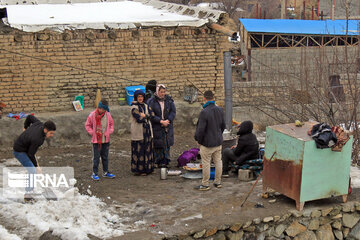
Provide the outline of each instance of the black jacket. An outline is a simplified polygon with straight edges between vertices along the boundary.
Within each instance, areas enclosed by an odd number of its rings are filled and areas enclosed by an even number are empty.
[[[256,137],[252,132],[253,128],[253,123],[250,121],[245,121],[241,123],[240,128],[237,134],[239,135],[237,147],[234,150],[234,154],[238,157],[236,161],[238,165],[247,160],[257,159],[259,156],[259,144]]]
[[[202,110],[199,117],[196,130],[195,136],[195,140],[201,145],[208,147],[214,147],[222,145],[223,139],[222,134],[225,128],[225,124],[224,115],[223,109],[219,107],[214,104],[210,104]]]
[[[17,139],[14,144],[13,149],[14,151],[19,152],[23,152],[27,153],[28,156],[36,168],[38,166],[36,160],[35,155],[38,149],[43,143],[45,139],[46,134],[44,132],[44,127],[42,122],[41,122],[35,117],[31,115],[28,115],[26,119],[24,124],[24,128],[26,129]]]
[[[164,106],[164,119],[162,119],[161,107],[158,101],[158,97],[154,95],[153,97],[149,99],[147,103],[152,110],[155,115],[151,117],[152,129],[153,127],[153,132],[154,148],[164,148],[169,147],[174,145],[174,134],[173,123],[175,119],[176,115],[176,108],[173,99],[169,95],[165,95]],[[162,120],[170,120],[170,125],[166,128],[163,127],[160,122]],[[165,134],[167,140],[166,147],[163,140]]]

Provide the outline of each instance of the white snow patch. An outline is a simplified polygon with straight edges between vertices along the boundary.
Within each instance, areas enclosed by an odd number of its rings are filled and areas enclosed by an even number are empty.
[[[7,8],[8,21],[10,24],[41,25],[70,24],[93,23],[121,23],[171,21],[195,21],[199,19],[191,17],[168,12],[164,10],[160,10],[153,7],[136,2],[128,1],[122,1],[120,2],[108,2],[88,3],[66,4],[50,4],[28,5],[16,5],[0,6]]]
[[[10,234],[7,230],[8,229],[4,228],[1,224],[0,227],[0,239],[13,240],[21,240],[21,238],[14,234]]]

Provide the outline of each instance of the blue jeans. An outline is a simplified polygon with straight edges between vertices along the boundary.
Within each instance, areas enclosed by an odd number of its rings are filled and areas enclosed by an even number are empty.
[[[27,169],[28,173],[29,174],[29,179],[27,183],[27,187],[25,189],[26,192],[30,192],[33,191],[34,187],[33,186],[30,182],[30,179],[34,179],[30,177],[31,174],[36,174],[36,169],[34,165],[28,156],[27,153],[23,152],[18,152],[14,151],[13,154],[22,165],[23,166]]]
[[[109,147],[110,143],[102,143],[101,145],[96,143],[94,144],[93,145],[93,173],[96,175],[98,175],[98,168],[100,160],[100,156],[101,157],[103,169],[103,173],[108,172],[108,159]]]

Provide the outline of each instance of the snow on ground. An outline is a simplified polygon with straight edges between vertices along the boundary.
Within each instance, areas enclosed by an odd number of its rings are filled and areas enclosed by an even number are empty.
[[[34,236],[39,237],[44,231],[53,230],[53,234],[60,236],[63,239],[79,240],[88,239],[86,234],[91,234],[103,239],[123,235],[124,231],[131,231],[134,226],[125,226],[122,222],[123,220],[116,214],[114,209],[105,204],[102,200],[94,196],[82,195],[79,193],[77,188],[73,188],[67,191],[72,191],[75,197],[64,198],[57,201],[53,201],[39,200],[32,204],[8,199],[4,196],[2,190],[0,193],[0,222],[6,223],[5,225],[22,227],[20,231],[15,231],[19,236],[14,235],[4,239],[17,239]],[[4,161],[0,160],[0,171],[2,167],[16,164],[13,158]],[[0,239],[8,234],[6,229],[0,225]]]
[[[14,5],[2,6],[7,8],[8,22],[11,24],[42,25],[69,24],[92,23],[121,23],[144,22],[173,21],[195,21],[199,19],[191,17],[168,12],[164,10],[160,10],[150,6],[138,2],[124,1],[119,2],[110,2],[88,3],[66,4],[50,4],[28,5]]]
[[[21,240],[21,238],[14,234],[11,234],[7,231],[8,230],[1,225],[0,226],[0,240],[2,239],[7,240]]]

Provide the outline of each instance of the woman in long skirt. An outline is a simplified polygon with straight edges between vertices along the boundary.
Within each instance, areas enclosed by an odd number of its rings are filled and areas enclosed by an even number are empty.
[[[148,105],[144,103],[145,95],[141,90],[137,90],[134,94],[134,100],[131,105],[131,145],[132,149],[131,160],[131,171],[136,175],[140,175],[144,176],[153,172],[154,167],[153,150],[153,139],[152,128],[150,119],[153,114],[151,110]]]

